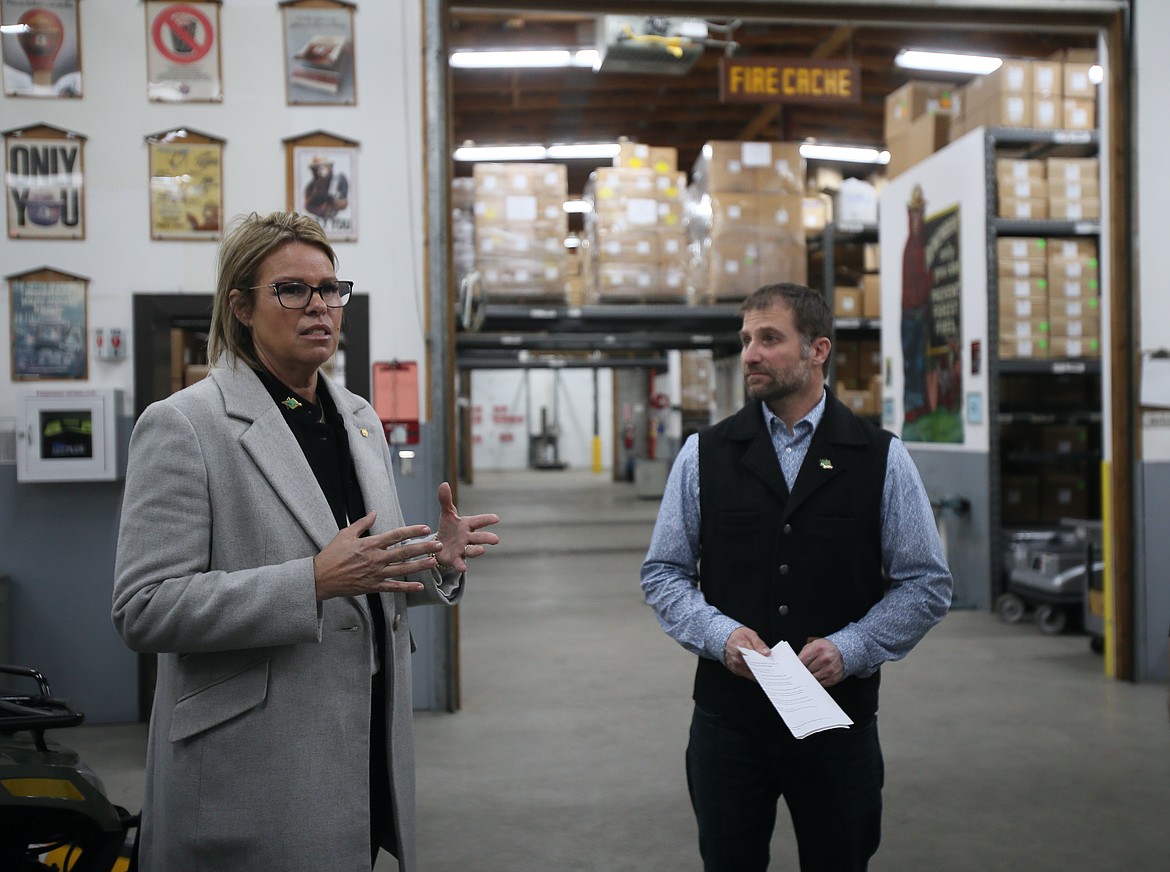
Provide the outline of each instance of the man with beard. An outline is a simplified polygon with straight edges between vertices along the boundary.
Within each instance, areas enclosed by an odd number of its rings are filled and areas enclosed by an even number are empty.
[[[780,795],[792,817],[802,872],[864,870],[880,843],[883,765],[876,724],[880,664],[903,657],[949,609],[952,584],[926,492],[904,445],[891,434],[856,416],[823,385],[830,350],[831,313],[822,294],[801,285],[784,283],[761,287],[742,304],[741,364],[749,401],[738,413],[687,438],[672,468],[641,577],[643,593],[665,632],[698,657],[686,772],[705,872],[759,872],[766,869]],[[780,643],[789,643],[807,669],[851,718],[854,725],[795,739],[748,669],[741,648],[767,655]]]

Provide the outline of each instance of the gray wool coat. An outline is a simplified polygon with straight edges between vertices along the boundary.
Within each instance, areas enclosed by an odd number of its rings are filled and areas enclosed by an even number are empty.
[[[338,532],[332,512],[294,436],[258,376],[244,366],[213,369],[208,378],[146,409],[132,435],[117,549],[112,617],[116,628],[131,650],[158,653],[158,675],[148,745],[141,856],[143,872],[237,872],[254,869],[369,872],[368,772],[373,628],[364,596],[315,601],[313,558]],[[426,584],[421,594],[385,594],[388,750],[401,871],[415,872],[413,730],[408,605],[454,602],[462,595],[463,577],[432,572],[411,577]],[[342,415],[367,511],[377,510],[373,534],[404,525],[394,486],[391,457],[379,420],[368,403],[320,376]]]

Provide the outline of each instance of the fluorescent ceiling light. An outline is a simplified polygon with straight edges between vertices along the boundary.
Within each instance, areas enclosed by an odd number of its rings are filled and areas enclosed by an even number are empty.
[[[913,49],[902,49],[895,58],[895,65],[903,68],[941,72],[947,72],[977,75],[985,75],[999,68],[1002,64],[1002,59],[997,57],[950,53]]]
[[[888,164],[890,157],[889,152],[867,147],[823,145],[805,143],[800,146],[800,154],[807,159],[815,159],[846,162],[880,164]]]
[[[1102,66],[1097,64],[1093,64],[1088,71],[1088,79],[1093,84],[1101,84],[1104,79],[1104,70]]]
[[[0,25],[0,34],[21,34],[31,32],[31,27],[26,24],[11,24],[9,25]]]
[[[606,158],[611,159],[620,153],[620,146],[616,143],[585,143],[579,144],[552,145],[547,148],[547,158],[555,160],[580,159],[601,159]]]
[[[498,161],[521,160],[532,161],[545,159],[547,150],[544,146],[533,145],[531,146],[464,146],[456,149],[454,153],[454,159],[458,161]]]
[[[506,146],[482,146],[468,145],[457,148],[453,156],[456,161],[472,162],[481,161],[507,161],[511,160],[526,161],[590,159],[611,159],[619,153],[621,147],[615,143],[586,143],[570,145],[566,144],[548,146],[536,145]]]
[[[459,68],[474,69],[580,67],[594,68],[599,59],[599,52],[594,49],[570,50],[560,49],[558,50],[462,50],[453,52],[449,59],[450,66]]]
[[[564,212],[571,214],[578,213],[576,214],[588,213],[590,210],[590,204],[585,200],[579,199],[565,201],[562,206]]]

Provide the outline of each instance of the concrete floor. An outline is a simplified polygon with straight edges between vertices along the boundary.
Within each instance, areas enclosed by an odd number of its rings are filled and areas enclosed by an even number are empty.
[[[683,771],[693,658],[662,634],[641,598],[636,580],[658,503],[635,498],[632,486],[577,470],[478,475],[475,485],[460,487],[461,512],[498,511],[503,545],[473,564],[468,595],[460,608],[461,710],[417,715],[419,853],[421,869],[490,872],[688,872],[700,869]],[[958,611],[948,616],[907,659],[885,667],[879,720],[887,768],[883,845],[871,867],[874,872],[920,872],[1159,870],[1170,868],[1170,736],[1165,685],[1123,683],[1104,678],[1102,662],[1082,635],[1045,636],[1032,624],[1006,625],[987,612]],[[61,735],[102,777],[115,801],[135,809],[141,802],[144,726],[86,726]],[[796,869],[792,833],[782,810],[773,847],[773,869]],[[396,868],[386,857],[377,870]]]

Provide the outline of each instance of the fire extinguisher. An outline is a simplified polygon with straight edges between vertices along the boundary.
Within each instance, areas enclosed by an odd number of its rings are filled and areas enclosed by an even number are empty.
[[[626,422],[623,428],[623,435],[622,439],[623,447],[628,451],[633,451],[635,447],[635,430],[633,422]]]

